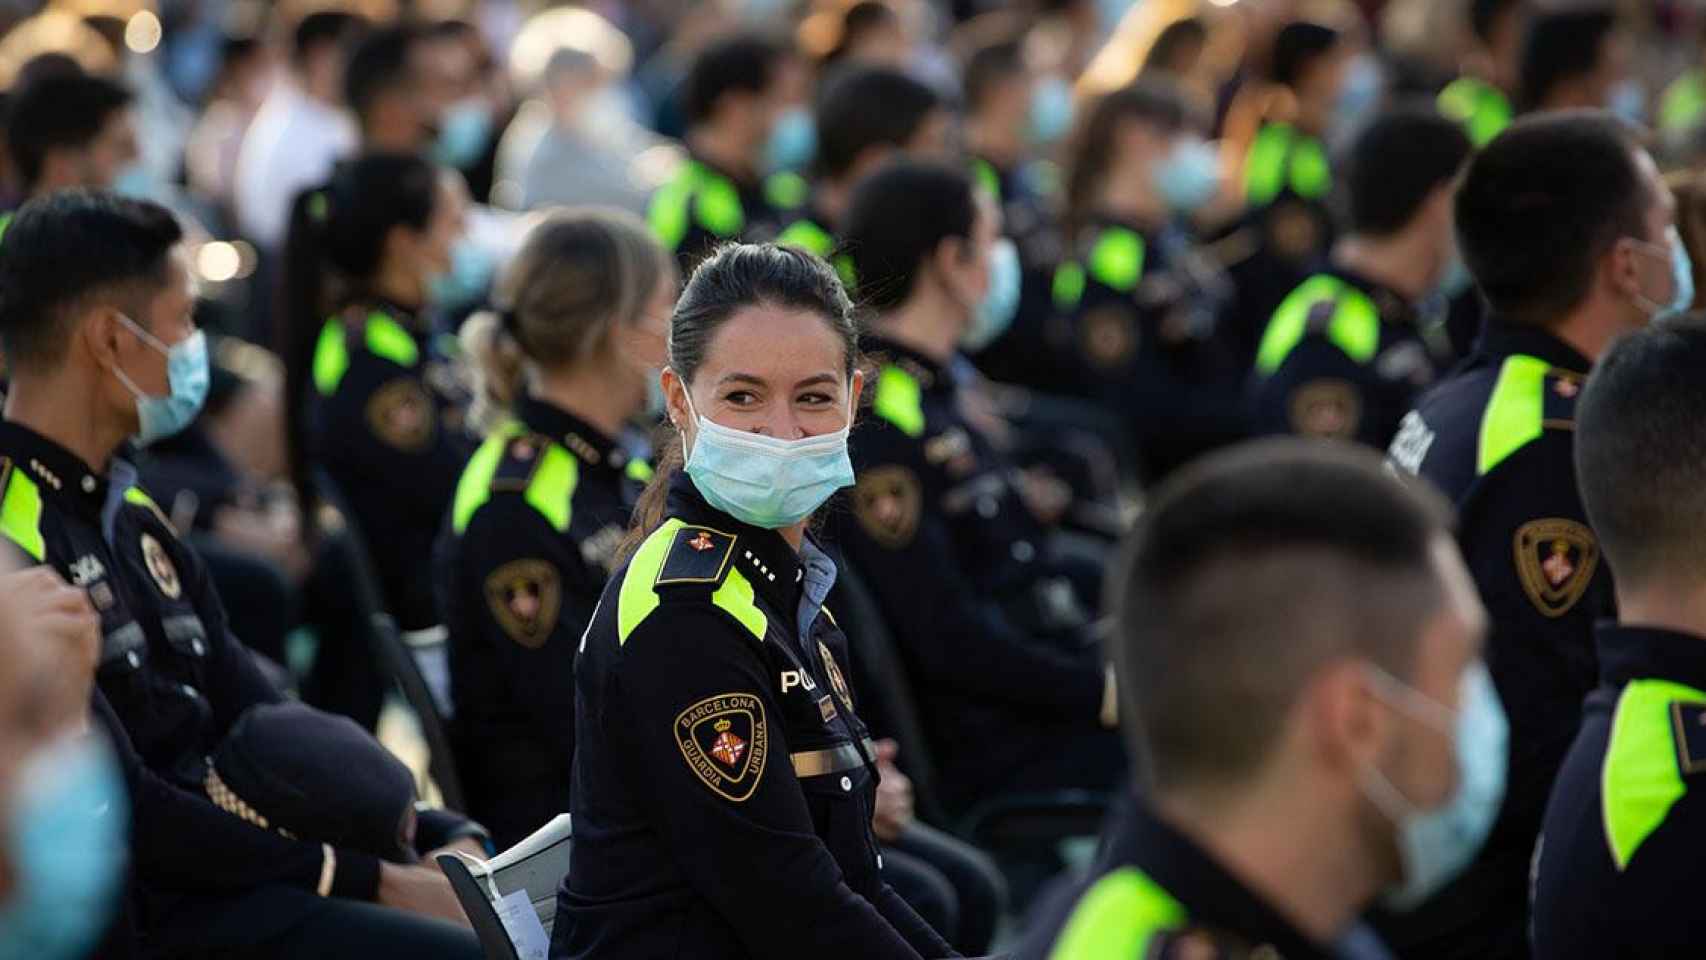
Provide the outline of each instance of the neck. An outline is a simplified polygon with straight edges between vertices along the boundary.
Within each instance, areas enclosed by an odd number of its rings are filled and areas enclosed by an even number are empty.
[[[382,270],[375,278],[371,288],[374,294],[412,311],[418,311],[422,305],[423,298],[419,279],[399,269],[390,268]]]
[[[1627,325],[1618,320],[1611,319],[1611,312],[1620,308],[1604,306],[1593,302],[1594,298],[1580,305],[1549,332],[1574,348],[1592,363],[1596,363],[1616,338],[1634,329],[1639,325]]]
[[[1706,638],[1706,588],[1693,581],[1659,582],[1624,585],[1621,581],[1617,584],[1618,622],[1622,625],[1652,627]]]
[[[579,368],[567,371],[539,371],[533,378],[528,392],[534,398],[551,404],[576,416],[604,434],[606,438],[614,438],[620,433],[625,422],[638,410],[630,397],[612,388],[607,378],[587,375],[585,370]],[[608,370],[608,360],[600,366]]]
[[[813,204],[819,213],[830,222],[819,224],[831,232],[835,233],[836,225],[840,223],[849,204],[851,188],[850,184],[824,178],[816,184],[813,195]]]
[[[966,121],[965,131],[966,143],[971,152],[983,158],[1004,171],[1016,166],[1022,154],[1022,149],[1017,130],[1000,127],[987,120],[971,118]]]
[[[964,328],[964,321],[957,319],[963,312],[962,308],[951,302],[944,292],[926,277],[920,276],[917,281],[919,286],[905,304],[879,318],[876,329],[881,336],[912,349],[941,364],[949,363]]]
[[[711,126],[704,126],[689,132],[687,139],[692,151],[720,169],[735,177],[749,182],[756,181],[757,173],[743,143],[724,130]]]
[[[797,554],[801,551],[805,533],[810,519],[791,526],[776,530]]]
[[[104,473],[114,453],[124,441],[129,432],[111,423],[100,423],[79,399],[95,396],[98,392],[92,382],[74,390],[68,384],[57,390],[16,377],[4,407],[4,419],[27,428],[59,445],[74,454],[97,473]]]
[[[1169,218],[1169,208],[1143,178],[1127,177],[1111,177],[1093,210],[1098,213],[1147,228],[1158,229],[1166,225]]]
[[[1219,796],[1157,794],[1156,807],[1161,818],[1202,848],[1237,880],[1317,944],[1329,944],[1338,939],[1380,887],[1373,870],[1356,845],[1343,839],[1352,835],[1342,811],[1331,811],[1308,791],[1277,789],[1261,783],[1253,790]]]
[[[1438,272],[1437,255],[1418,239],[1401,232],[1390,237],[1373,237],[1354,233],[1335,244],[1332,256],[1333,262],[1388,287],[1413,304],[1426,296]]]

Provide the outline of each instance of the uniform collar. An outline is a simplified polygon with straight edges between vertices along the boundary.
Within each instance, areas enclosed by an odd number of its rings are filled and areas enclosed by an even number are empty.
[[[1616,688],[1639,678],[1662,678],[1706,691],[1706,637],[1660,628],[1621,625],[1608,621],[1597,626],[1596,637],[1602,683]]]
[[[742,522],[708,504],[684,469],[671,478],[666,514],[690,524],[705,526],[735,537],[732,562],[759,594],[765,597],[777,610],[792,613],[797,611],[806,570],[801,558],[777,531],[756,527]]]
[[[1120,823],[1108,851],[1109,867],[1135,866],[1181,903],[1192,926],[1222,932],[1249,943],[1255,949],[1268,944],[1287,960],[1307,960],[1330,957],[1333,953],[1305,935],[1228,872],[1193,841],[1158,818],[1143,800],[1136,800],[1133,809]]]
[[[1415,322],[1415,304],[1390,286],[1356,270],[1331,262],[1324,272],[1339,279],[1365,294],[1375,305],[1383,321],[1413,326]]]
[[[877,335],[867,335],[862,342],[864,352],[899,367],[918,380],[924,390],[949,389],[953,386],[954,379],[951,372],[945,366],[915,349]]]
[[[527,429],[562,443],[583,464],[620,471],[625,467],[629,458],[614,440],[578,417],[547,401],[524,394],[517,404],[517,417]]]
[[[14,422],[0,422],[0,455],[11,459],[15,469],[21,470],[34,481],[44,496],[53,497],[94,518],[100,517],[108,492],[108,481],[106,475],[95,470],[66,448],[28,428]]]
[[[743,192],[751,192],[759,188],[760,183],[747,180],[723,168],[700,153],[689,149],[689,158],[691,162],[711,173],[726,180]]]
[[[1573,347],[1553,334],[1538,327],[1513,323],[1495,316],[1488,318],[1484,329],[1476,347],[1476,352],[1496,360],[1513,355],[1533,356],[1559,368],[1585,375],[1592,369],[1592,362]]]

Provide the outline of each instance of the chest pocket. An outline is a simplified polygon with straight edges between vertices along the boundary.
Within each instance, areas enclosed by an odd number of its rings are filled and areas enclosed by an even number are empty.
[[[139,670],[147,660],[147,646],[145,632],[135,620],[126,619],[121,622],[109,625],[103,622],[103,634],[99,670],[113,676],[127,676]]]
[[[182,613],[163,616],[161,621],[162,631],[167,643],[179,654],[197,661],[204,659],[208,652],[208,637],[201,619],[193,613]]]

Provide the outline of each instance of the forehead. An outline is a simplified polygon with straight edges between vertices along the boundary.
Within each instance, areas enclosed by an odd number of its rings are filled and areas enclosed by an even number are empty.
[[[742,373],[779,383],[790,383],[826,372],[842,374],[846,366],[846,353],[841,339],[823,316],[811,310],[768,304],[759,304],[739,308],[712,335],[696,379],[717,378],[729,373]]]

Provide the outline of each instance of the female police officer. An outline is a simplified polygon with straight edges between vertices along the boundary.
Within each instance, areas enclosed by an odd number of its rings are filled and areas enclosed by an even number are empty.
[[[511,846],[567,808],[573,747],[573,664],[576,647],[599,599],[649,467],[626,453],[616,441],[626,422],[641,411],[663,356],[668,320],[678,286],[675,263],[637,217],[587,210],[558,214],[534,228],[495,291],[501,314],[479,313],[466,322],[460,335],[477,379],[472,419],[488,437],[462,473],[436,562],[438,597],[449,634],[453,729],[470,814],[488,827],[499,848]]]
[[[576,838],[553,932],[552,957],[634,956],[879,958],[953,955],[952,950],[885,885],[870,830],[875,757],[846,685],[847,641],[822,603],[836,570],[806,532],[810,517],[836,490],[853,482],[845,441],[860,388],[851,306],[832,268],[807,253],[770,246],[725,246],[696,270],[673,314],[663,388],[683,454],[667,443],[659,472],[637,510],[635,549],[604,591],[576,661],[576,744],[572,793]]]

